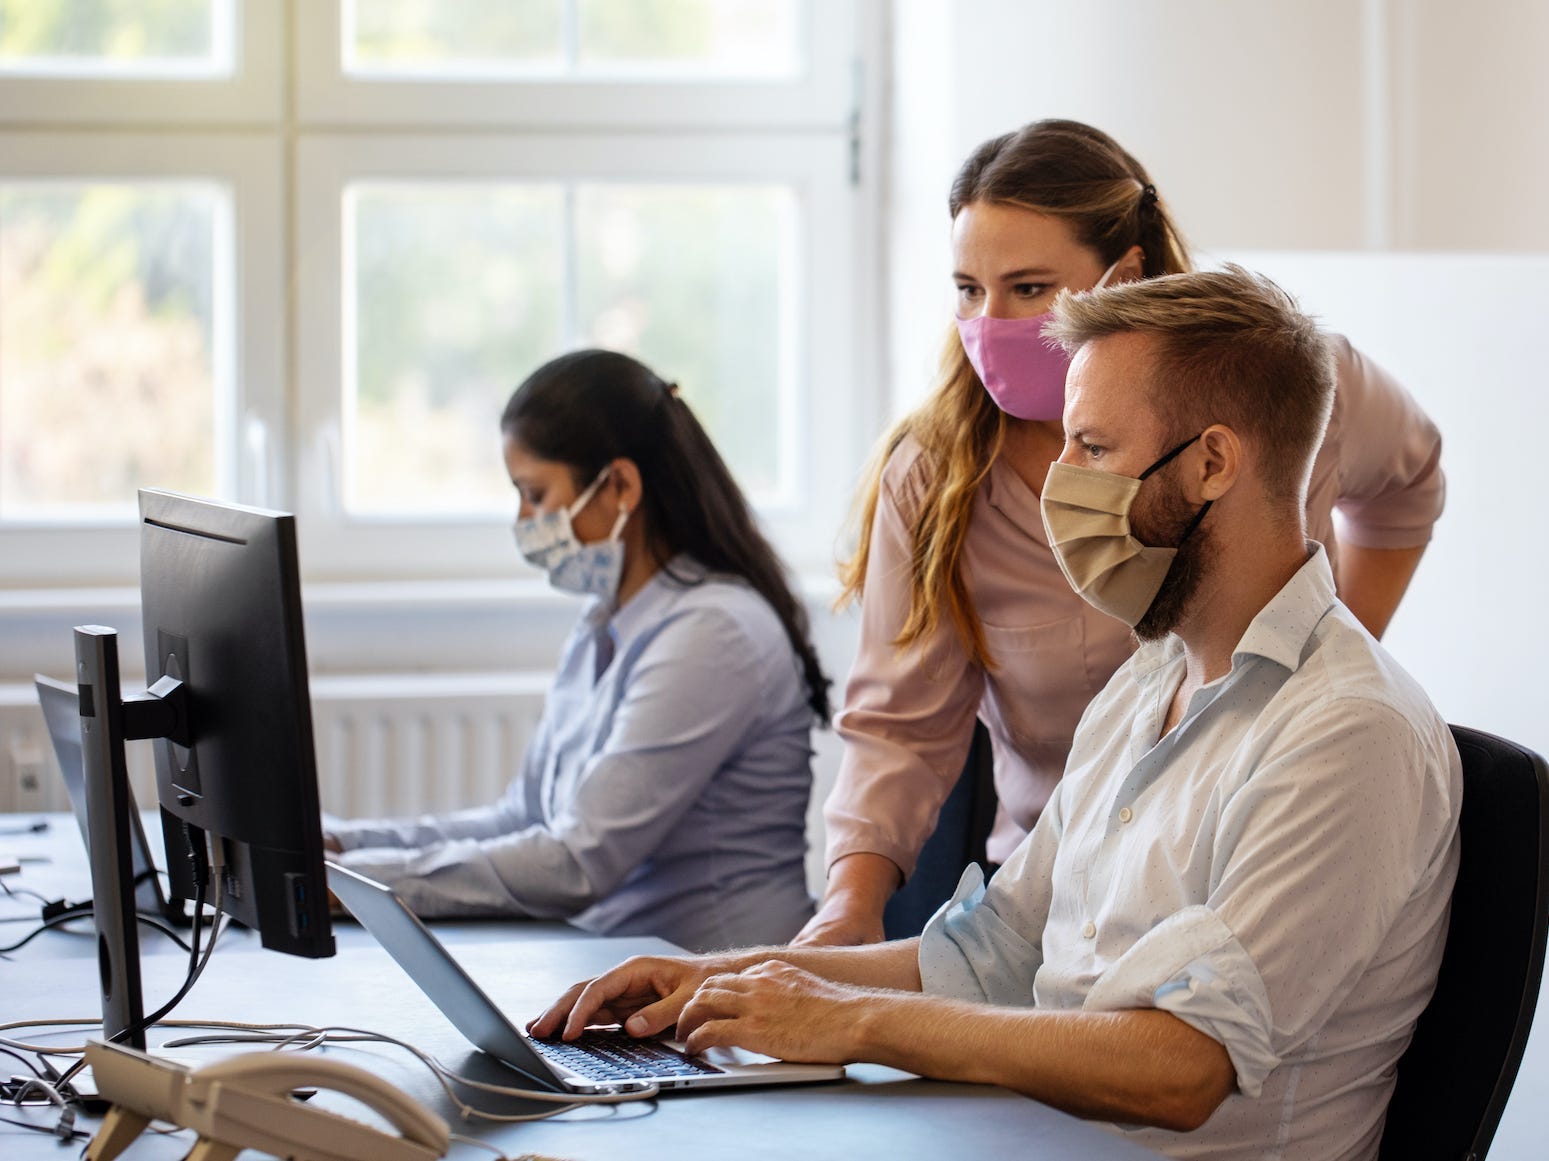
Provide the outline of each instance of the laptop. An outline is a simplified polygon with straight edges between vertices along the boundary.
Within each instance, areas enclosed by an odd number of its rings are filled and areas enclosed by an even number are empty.
[[[80,697],[78,687],[35,673],[35,687],[70,802],[88,852],[90,845],[82,738],[80,731]],[[162,887],[138,811],[135,807],[131,791],[129,816],[131,829],[130,840],[136,911],[184,926],[190,921],[181,900],[169,900]]]
[[[406,972],[467,1040],[547,1091],[594,1094],[636,1091],[653,1084],[662,1090],[815,1082],[843,1078],[843,1066],[795,1064],[739,1049],[717,1049],[690,1056],[679,1041],[637,1040],[620,1031],[590,1031],[574,1042],[538,1041],[512,1023],[391,888],[333,863],[327,863],[328,884],[334,895]]]

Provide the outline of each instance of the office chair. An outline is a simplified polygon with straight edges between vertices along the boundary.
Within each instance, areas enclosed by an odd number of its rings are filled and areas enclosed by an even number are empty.
[[[1447,937],[1436,992],[1419,1019],[1413,1040],[1399,1062],[1397,1085],[1387,1113],[1379,1161],[1483,1161],[1496,1130],[1523,1056],[1541,981],[1549,923],[1549,771],[1542,756],[1504,739],[1456,725],[1452,730],[1462,758],[1464,789],[1460,821],[1461,854]]]
[[[888,940],[918,936],[928,920],[953,893],[964,868],[971,862],[987,864],[985,847],[994,819],[998,800],[994,789],[992,744],[983,723],[976,721],[972,741],[960,777],[942,806],[936,827],[921,851],[913,874],[889,901],[884,912],[884,931]]]

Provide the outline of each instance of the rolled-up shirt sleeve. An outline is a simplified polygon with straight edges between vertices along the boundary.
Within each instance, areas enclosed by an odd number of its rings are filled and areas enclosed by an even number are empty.
[[[1274,1045],[1272,1014],[1268,994],[1254,962],[1224,922],[1209,907],[1194,906],[1172,914],[1145,935],[1096,982],[1083,1007],[1089,1011],[1119,1011],[1150,1007],[1170,1012],[1224,1046],[1232,1060],[1239,1090],[1249,1097],[1258,1097],[1264,1079],[1281,1061]]]
[[[761,720],[760,708],[770,697],[769,657],[755,647],[736,619],[712,609],[697,609],[670,619],[642,648],[602,746],[582,767],[567,805],[549,820],[535,819],[508,834],[499,832],[499,820],[479,820],[477,811],[448,816],[426,832],[413,826],[389,838],[410,840],[405,849],[359,846],[344,853],[343,864],[393,886],[415,912],[432,917],[496,913],[555,919],[575,915],[616,888],[656,848]],[[521,818],[521,787],[531,792],[534,779],[524,776],[507,795],[509,818]],[[435,842],[420,846],[415,840],[428,836]]]
[[[866,852],[884,855],[909,875],[966,758],[984,685],[983,670],[971,663],[954,626],[945,615],[935,631],[903,649],[894,645],[910,613],[913,527],[920,505],[924,477],[917,450],[909,443],[900,446],[886,466],[871,531],[869,561],[862,602],[859,644],[835,726],[845,745],[837,780],[824,808],[828,865],[851,853]]]
[[[1444,777],[1428,771],[1420,739],[1399,712],[1387,706],[1348,697],[1329,701],[1302,717],[1297,736],[1280,740],[1274,757],[1256,770],[1250,784],[1227,804],[1216,831],[1216,875],[1205,903],[1175,911],[1138,940],[1095,982],[1083,1005],[1087,1010],[1164,1009],[1223,1044],[1232,1059],[1241,1092],[1256,1097],[1270,1071],[1323,1027],[1369,967],[1404,906],[1432,881],[1444,877],[1447,890],[1433,891],[1428,935],[1444,932],[1450,883],[1457,864],[1451,793]]]
[[[1058,792],[1033,830],[987,885],[977,863],[966,868],[951,899],[942,905],[923,930],[917,956],[924,993],[1007,1006],[1034,1006],[1035,978],[1043,961],[1042,938],[1051,902],[1054,860],[1063,825]]]
[[[1335,504],[1340,519],[1340,540],[1362,547],[1384,549],[1414,548],[1427,544],[1445,503],[1445,480],[1440,464],[1442,436],[1434,423],[1393,376],[1341,338],[1336,341],[1337,394],[1336,399],[1338,454],[1338,494]]]

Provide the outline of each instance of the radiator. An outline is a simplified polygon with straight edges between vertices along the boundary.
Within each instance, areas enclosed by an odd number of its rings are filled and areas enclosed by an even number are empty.
[[[458,675],[385,675],[317,678],[312,682],[314,735],[323,810],[352,818],[455,809],[494,801],[515,773],[540,717],[550,676],[544,672]]]
[[[477,674],[399,674],[313,677],[311,684],[314,737],[321,801],[325,811],[346,816],[378,816],[450,809],[493,801],[512,777],[540,716],[549,679],[547,673],[481,673]],[[38,812],[69,809],[68,800],[31,684],[0,684],[0,811]],[[144,807],[154,801],[155,775],[150,742],[130,742],[125,749],[136,801]]]

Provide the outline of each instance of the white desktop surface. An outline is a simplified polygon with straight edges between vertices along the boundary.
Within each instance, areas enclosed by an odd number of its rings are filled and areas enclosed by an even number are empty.
[[[760,1158],[918,1158],[1007,1156],[1132,1161],[1155,1157],[1110,1133],[1003,1089],[927,1081],[882,1066],[852,1066],[849,1080],[833,1084],[677,1093],[644,1104],[579,1110],[556,1120],[510,1125],[462,1121],[423,1066],[398,1048],[366,1045],[328,1048],[328,1055],[367,1067],[453,1121],[454,1132],[476,1135],[515,1156],[528,1152],[577,1161],[629,1159],[675,1161],[686,1156]],[[439,1056],[448,1066],[500,1084],[521,1080],[472,1049],[392,960],[352,923],[339,925],[340,954],[316,962],[265,952],[249,932],[217,947],[205,975],[173,1014],[174,1018],[346,1024],[396,1034]],[[673,949],[659,939],[597,939],[559,924],[438,924],[436,930],[482,987],[521,1023],[570,983],[605,969],[629,954]],[[0,964],[4,1019],[89,1016],[98,1010],[96,963],[87,937],[48,933]],[[151,1010],[177,989],[187,958],[162,937],[152,935],[142,960],[146,1009]],[[66,1156],[51,1137],[0,1124],[0,1156],[16,1160]],[[145,1133],[124,1155],[126,1161],[181,1158],[192,1145],[188,1134],[167,1138]],[[320,1093],[316,1101],[360,1117],[359,1105]],[[45,877],[9,876],[10,885],[33,887],[45,878],[57,884],[62,865]],[[454,1143],[451,1157],[477,1158],[484,1151]],[[153,1048],[183,1031],[158,1029],[149,1036]],[[35,845],[35,849],[61,845],[58,828]],[[532,1106],[497,1102],[505,1111],[525,1111]],[[37,1112],[28,1118],[52,1125],[52,1114]],[[233,1050],[196,1050],[211,1060]],[[94,1132],[98,1122],[83,1117],[81,1127]]]

